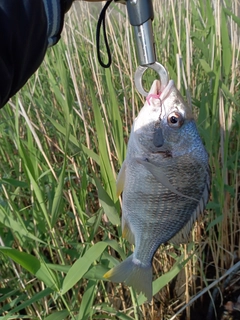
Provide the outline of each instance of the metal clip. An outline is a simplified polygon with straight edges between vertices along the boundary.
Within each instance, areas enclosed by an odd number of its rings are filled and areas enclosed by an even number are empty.
[[[168,74],[166,70],[160,63],[156,62],[155,63],[147,65],[148,66],[139,66],[136,71],[134,76],[134,80],[136,88],[139,92],[141,94],[144,96],[148,96],[148,94],[144,89],[142,83],[142,78],[145,71],[149,68],[150,68],[157,72],[160,78],[161,86],[161,91],[166,87],[169,81]]]

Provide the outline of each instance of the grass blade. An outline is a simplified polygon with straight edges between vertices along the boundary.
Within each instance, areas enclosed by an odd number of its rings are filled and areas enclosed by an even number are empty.
[[[98,258],[106,248],[107,244],[103,242],[98,242],[100,243],[97,243],[86,252],[83,257],[79,258],[73,265],[68,272],[63,282],[61,290],[61,294],[65,293],[73,287],[83,276],[88,270],[93,262],[97,260]]]
[[[18,250],[10,248],[4,247],[0,247],[0,252],[1,252],[10,258],[14,261],[19,264],[25,269],[36,276],[39,280],[43,281],[48,287],[54,290],[58,290],[58,286],[56,277],[54,275],[46,265],[46,264],[42,263],[35,257],[31,255],[24,252],[19,252]]]

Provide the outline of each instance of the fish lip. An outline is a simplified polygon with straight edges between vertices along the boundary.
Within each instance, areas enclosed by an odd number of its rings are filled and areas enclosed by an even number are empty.
[[[155,80],[153,84],[147,97],[146,96],[146,100],[150,106],[150,98],[158,99],[158,100],[162,101],[167,98],[167,97],[171,92],[172,88],[174,88],[174,82],[173,80],[169,80],[168,84],[166,86],[161,84],[160,80]],[[155,83],[155,88],[153,87],[154,85]]]
[[[165,86],[162,91],[161,89],[162,89],[160,86],[160,92],[157,93],[160,95],[160,98],[162,101],[167,98],[168,95],[170,94],[171,90],[174,86],[174,82],[173,80],[169,80],[169,81],[166,87]]]

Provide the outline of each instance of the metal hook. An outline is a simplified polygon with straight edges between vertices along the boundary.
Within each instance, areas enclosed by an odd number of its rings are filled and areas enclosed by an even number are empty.
[[[144,96],[148,96],[148,94],[144,89],[142,85],[142,78],[145,71],[149,68],[150,68],[157,72],[160,77],[161,87],[161,91],[166,87],[169,81],[168,74],[166,70],[160,63],[156,62],[155,63],[147,65],[148,66],[139,66],[136,71],[134,77],[134,79],[135,85],[140,94],[141,94]]]

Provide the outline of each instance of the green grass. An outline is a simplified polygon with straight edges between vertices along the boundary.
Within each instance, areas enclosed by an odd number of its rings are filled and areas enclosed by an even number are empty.
[[[133,76],[137,65],[131,28],[126,17],[125,6],[111,5],[107,20],[110,45],[114,62],[109,70],[102,69],[97,60],[95,42],[96,23],[101,4],[78,3],[69,11],[61,41],[54,48],[49,49],[43,64],[25,86],[0,112],[0,262],[0,319],[125,319],[170,319],[182,305],[189,302],[215,279],[223,275],[240,257],[239,247],[240,119],[239,113],[240,89],[239,37],[240,20],[237,16],[237,1],[227,1],[224,8],[217,3],[214,11],[210,1],[164,1],[160,7],[154,0],[155,14],[154,25],[157,59],[168,69],[170,76],[189,102],[191,97],[200,133],[209,154],[212,173],[212,187],[210,200],[205,214],[195,225],[188,244],[175,249],[170,245],[160,248],[154,259],[154,299],[151,305],[144,304],[144,298],[122,284],[113,284],[103,279],[103,274],[119,260],[125,258],[133,248],[121,237],[120,217],[121,213],[121,202],[116,196],[116,176],[126,155],[126,148],[132,121],[145,101],[134,89]],[[150,72],[145,75],[146,86],[150,86],[156,75]],[[191,319],[192,308],[186,305],[184,319]]]

